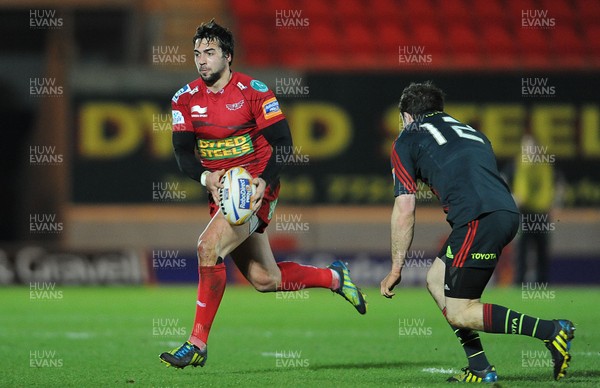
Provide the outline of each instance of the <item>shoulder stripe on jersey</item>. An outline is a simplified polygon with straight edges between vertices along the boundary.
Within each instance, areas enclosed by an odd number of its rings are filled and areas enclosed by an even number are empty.
[[[392,162],[394,166],[394,171],[396,176],[399,180],[410,193],[416,193],[416,185],[414,180],[406,170],[402,164],[400,158],[394,149],[392,152]]]

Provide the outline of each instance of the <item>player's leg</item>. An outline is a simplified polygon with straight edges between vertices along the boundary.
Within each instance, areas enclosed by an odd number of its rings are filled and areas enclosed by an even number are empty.
[[[456,327],[467,329],[481,330],[487,333],[514,334],[529,336],[542,340],[551,353],[554,364],[554,377],[557,381],[564,376],[571,360],[570,349],[570,342],[574,337],[575,327],[571,321],[565,320],[546,320],[520,313],[509,308],[494,304],[482,304],[479,299],[463,299],[446,297],[447,317],[450,324]]]
[[[459,328],[481,330],[489,333],[516,334],[534,337],[543,341],[551,352],[555,364],[553,377],[557,380],[564,376],[570,359],[569,348],[575,329],[571,321],[563,320],[545,320],[520,313],[500,305],[480,303],[480,297],[492,274],[503,247],[510,242],[515,233],[518,222],[517,215],[507,212],[495,212],[470,223],[467,242],[446,268],[446,284],[452,285],[445,291],[446,297],[447,320],[453,325]]]
[[[485,354],[479,335],[476,331],[469,329],[458,328],[450,324],[453,331],[459,340],[467,358],[469,364],[468,368],[472,370],[481,371],[491,366]],[[444,290],[445,269],[446,267],[445,262],[446,256],[440,253],[441,258],[439,257],[435,259],[427,274],[427,288],[445,317],[446,315],[446,300]]]
[[[426,280],[427,288],[433,298],[441,311],[445,309],[444,281],[445,271],[445,265],[444,260],[437,256],[427,273]]]
[[[217,211],[199,238],[197,248],[199,280],[194,323],[191,334],[187,342],[180,347],[168,352],[162,353],[160,357],[167,365],[182,368],[189,365],[196,366],[204,366],[207,358],[207,342],[211,327],[219,307],[226,285],[226,273],[223,258],[248,237],[250,233],[250,225],[232,226],[227,222],[220,211]]]
[[[344,298],[351,302],[360,313],[364,314],[366,310],[366,304],[362,295],[349,276],[349,272],[343,263],[339,267],[337,262],[328,268],[319,268],[287,261],[276,263],[269,242],[267,232],[254,233],[232,252],[231,256],[241,272],[257,290],[262,292],[285,291],[295,291],[310,288],[326,288],[341,294]]]
[[[346,299],[363,315],[366,311],[366,302],[363,294],[353,283],[348,269],[343,262],[338,260],[325,269],[300,264],[292,262],[284,262],[276,263],[265,231],[275,210],[279,186],[272,190],[270,186],[266,189],[261,206],[252,219],[258,223],[256,230],[249,241],[240,246],[232,255],[238,267],[244,275],[259,291],[293,291],[305,288],[318,287],[331,289]]]
[[[516,257],[516,264],[514,282],[517,287],[522,287],[525,280],[527,269],[527,254],[530,237],[529,231],[521,231],[520,235],[517,242]]]
[[[256,289],[261,292],[288,291],[295,291],[307,288],[325,288],[332,289],[335,280],[333,272],[329,269],[303,265],[291,262],[276,263],[270,245],[266,231],[262,233],[254,233],[230,254],[240,271]]]

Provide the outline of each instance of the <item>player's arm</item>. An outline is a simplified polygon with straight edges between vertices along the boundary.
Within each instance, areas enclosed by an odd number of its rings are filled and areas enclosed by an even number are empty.
[[[391,291],[401,282],[401,273],[405,258],[412,242],[414,233],[415,211],[416,202],[415,195],[417,187],[414,169],[410,155],[410,150],[408,146],[397,140],[394,144],[392,151],[391,160],[392,172],[394,180],[394,188],[395,200],[391,218],[391,255],[392,265],[389,274],[382,280],[380,290],[382,296],[390,298],[396,295]]]
[[[201,181],[201,177],[204,170],[200,162],[196,159],[195,152],[195,148],[196,140],[194,132],[182,131],[173,132],[172,140],[175,156],[179,169],[189,177],[199,182]]]
[[[262,129],[261,134],[266,140],[272,148],[272,152],[268,162],[264,170],[258,177],[254,179],[254,184],[257,186],[256,191],[252,198],[253,207],[257,209],[260,207],[264,192],[267,186],[275,186],[279,180],[279,176],[284,166],[280,161],[282,160],[280,156],[288,149],[292,146],[292,139],[290,129],[286,119],[282,119]]]
[[[414,234],[414,230],[416,201],[414,194],[403,194],[395,198],[391,221],[391,244],[392,266],[392,270],[400,272],[404,264],[405,259],[412,242]]]
[[[281,155],[287,150],[289,151],[293,143],[290,129],[286,118],[273,123],[261,131],[262,134],[272,148],[272,152],[268,162],[260,177],[265,181],[266,185],[273,185],[277,183],[284,164],[280,162],[282,160]]]
[[[202,182],[202,176],[204,169],[201,164],[195,157],[196,138],[191,118],[189,112],[189,85],[184,85],[173,97],[171,101],[172,115],[172,142],[176,159],[179,169],[189,177],[199,182]]]
[[[381,283],[381,294],[389,299],[396,294],[391,290],[401,281],[401,272],[409,249],[412,243],[414,232],[415,214],[416,202],[414,194],[403,194],[396,197],[391,218],[391,251],[392,267],[389,274],[384,279]]]
[[[175,156],[180,170],[193,179],[199,182],[208,189],[214,198],[218,198],[218,189],[223,186],[220,181],[221,177],[225,172],[223,169],[212,172],[204,169],[201,164],[196,158],[195,153],[195,133],[186,131],[173,132],[173,144]]]

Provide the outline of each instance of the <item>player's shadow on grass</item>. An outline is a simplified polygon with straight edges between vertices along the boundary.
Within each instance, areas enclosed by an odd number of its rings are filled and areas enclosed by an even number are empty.
[[[335,369],[383,369],[403,367],[416,367],[421,366],[428,367],[432,367],[431,363],[425,362],[411,362],[407,361],[403,362],[397,361],[399,362],[371,362],[339,364],[324,364],[312,365],[307,368],[314,370]]]

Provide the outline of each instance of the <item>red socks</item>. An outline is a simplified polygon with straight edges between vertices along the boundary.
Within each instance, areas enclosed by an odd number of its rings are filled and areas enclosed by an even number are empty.
[[[199,266],[199,275],[198,296],[196,304],[196,312],[193,329],[189,340],[195,345],[202,349],[206,345],[211,326],[218,310],[226,285],[226,272],[224,262],[213,266]]]
[[[301,290],[307,288],[316,288],[316,287],[332,289],[336,288],[334,282],[339,284],[339,280],[333,274],[329,268],[319,268],[312,266],[303,265],[292,262],[285,261],[277,263],[277,264],[281,272],[281,284],[277,284],[277,291],[292,291]]]

